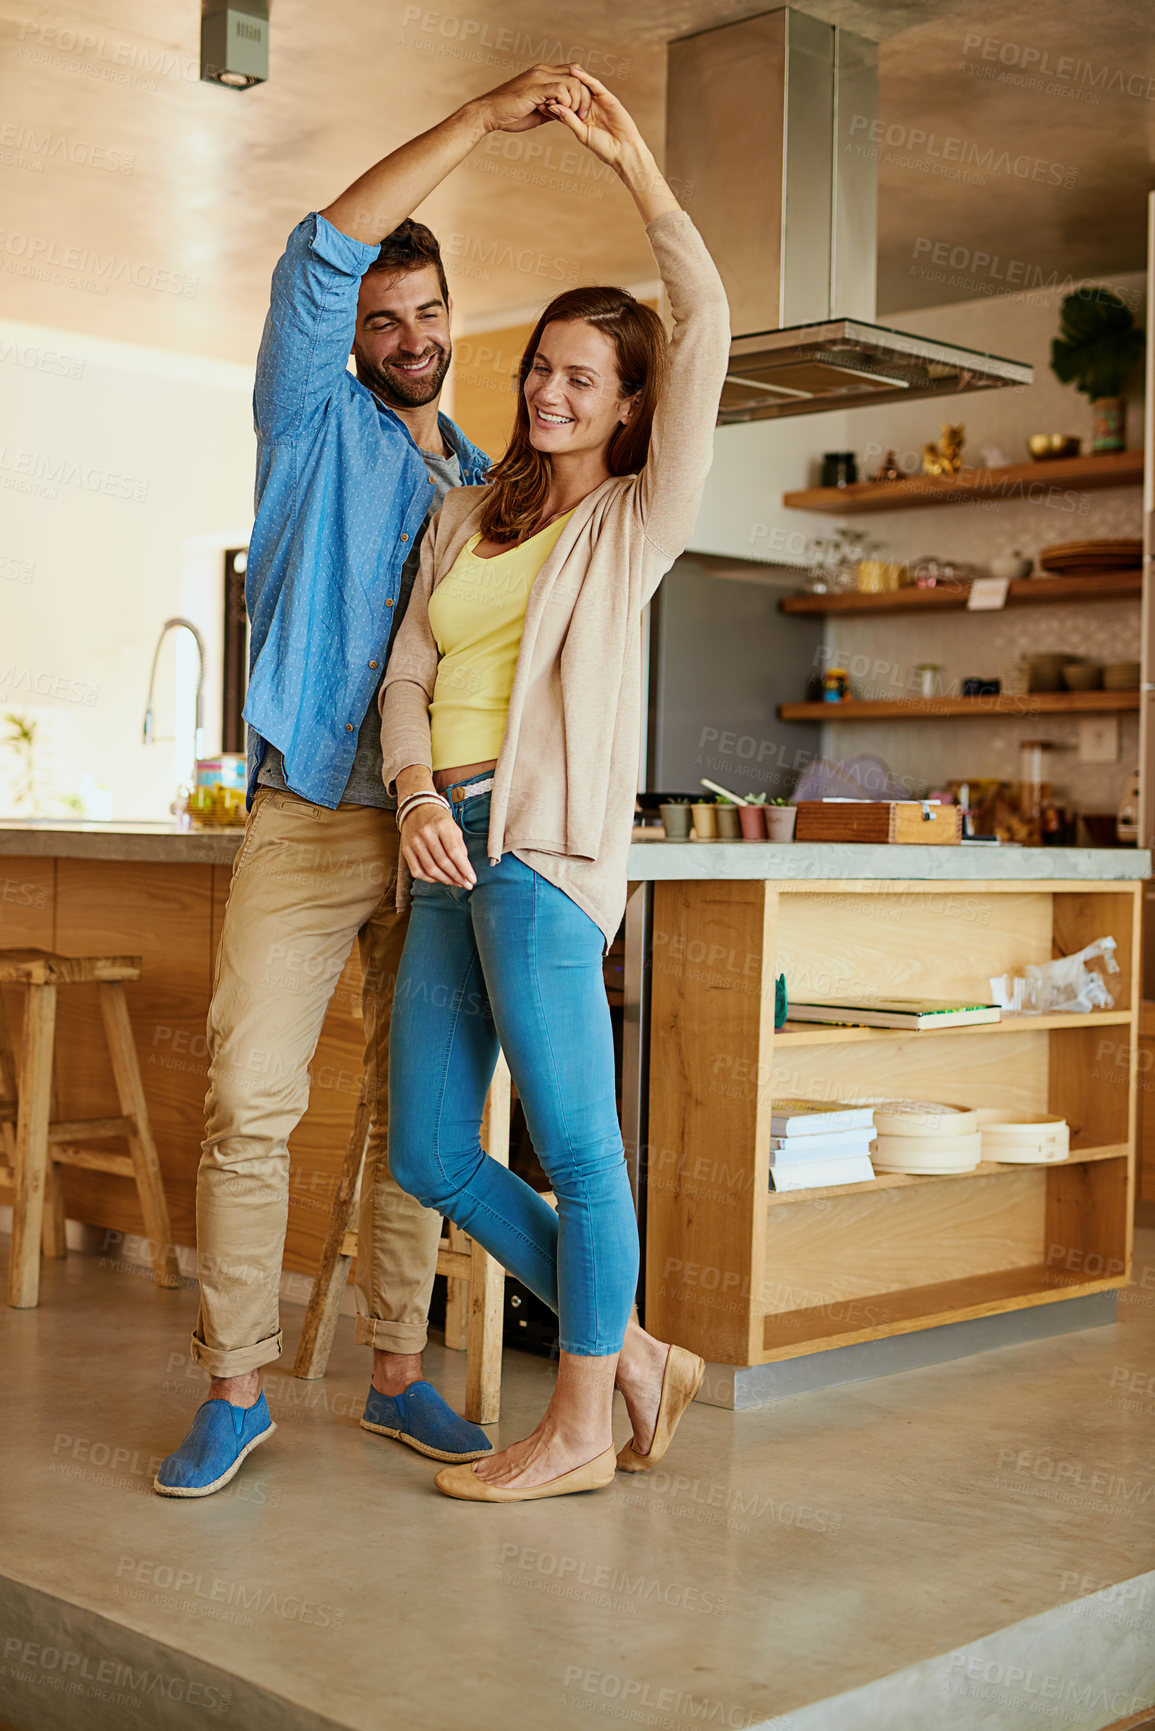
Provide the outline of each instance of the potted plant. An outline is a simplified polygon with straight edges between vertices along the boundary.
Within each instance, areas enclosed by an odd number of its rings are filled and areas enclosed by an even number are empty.
[[[1126,304],[1109,290],[1099,287],[1072,292],[1062,302],[1060,335],[1052,341],[1051,368],[1061,383],[1072,383],[1091,399],[1094,416],[1092,454],[1125,449],[1125,405],[1122,393],[1124,385],[1143,352],[1144,338]]]
[[[717,833],[720,839],[741,839],[740,813],[741,809],[737,802],[723,796],[718,796],[714,810]]]
[[[667,840],[676,841],[689,840],[692,814],[689,800],[684,798],[676,798],[659,806],[664,832]]]
[[[748,797],[746,804],[737,810],[743,839],[761,841],[766,839],[766,825],[765,792]]]
[[[766,810],[766,820],[768,839],[772,842],[788,842],[793,840],[797,808],[781,797],[767,803]]]
[[[699,840],[716,839],[718,834],[716,819],[716,805],[712,799],[693,800],[691,807],[695,837]]]

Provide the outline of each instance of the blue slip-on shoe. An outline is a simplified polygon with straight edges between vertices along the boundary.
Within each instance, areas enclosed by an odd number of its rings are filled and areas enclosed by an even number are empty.
[[[219,1490],[233,1478],[248,1454],[277,1428],[269,1413],[264,1391],[251,1408],[241,1408],[219,1398],[206,1401],[197,1410],[190,1430],[176,1451],[165,1458],[154,1480],[154,1490],[161,1495],[182,1498],[197,1498],[207,1496]]]
[[[445,1462],[470,1462],[492,1452],[492,1445],[482,1429],[454,1412],[430,1383],[417,1380],[396,1397],[385,1396],[370,1385],[361,1428],[402,1441],[425,1456]]]

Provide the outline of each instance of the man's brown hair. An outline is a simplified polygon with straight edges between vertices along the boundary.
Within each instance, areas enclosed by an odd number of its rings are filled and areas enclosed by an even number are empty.
[[[448,308],[449,292],[437,239],[427,226],[412,219],[406,219],[386,237],[370,270],[386,272],[392,276],[432,266],[436,271],[442,296]]]

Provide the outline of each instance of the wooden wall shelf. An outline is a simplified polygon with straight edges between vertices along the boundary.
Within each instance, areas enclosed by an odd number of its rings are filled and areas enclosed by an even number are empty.
[[[815,594],[806,592],[785,596],[779,603],[780,611],[787,614],[817,615],[931,613],[966,610],[971,584],[965,581],[954,586],[929,589],[910,587],[883,593],[863,593]],[[1037,605],[1140,600],[1142,593],[1142,570],[1106,571],[1075,577],[1026,578],[1009,583],[1006,607]]]
[[[837,702],[808,701],[778,705],[777,714],[782,720],[832,722],[913,721],[931,719],[1033,718],[1044,715],[1120,713],[1138,711],[1140,700],[1139,690],[1113,691],[1102,690],[977,697],[912,698],[905,700],[850,699]]]
[[[1054,491],[1078,491],[1142,484],[1144,455],[1141,449],[1122,452],[1017,464],[998,469],[965,469],[957,475],[946,477],[912,476],[889,483],[861,482],[842,488],[810,488],[784,493],[784,506],[840,516],[994,499],[1012,502],[1047,503]]]

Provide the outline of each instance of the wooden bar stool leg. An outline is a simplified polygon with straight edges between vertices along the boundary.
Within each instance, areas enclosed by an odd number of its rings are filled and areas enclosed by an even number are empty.
[[[293,1371],[298,1378],[312,1379],[324,1377],[353,1256],[346,1250],[346,1238],[359,1188],[371,1122],[370,1107],[362,1095],[339,1175],[337,1191],[312,1293],[308,1304]]]
[[[476,1243],[472,1242],[467,1347],[465,1416],[473,1423],[492,1424],[499,1418],[504,1299],[504,1269]],[[504,1055],[500,1055],[484,1110],[481,1129],[482,1146],[493,1158],[508,1166],[511,1104],[509,1071]]]
[[[136,1183],[158,1286],[178,1289],[181,1280],[157,1151],[153,1140],[123,984],[114,982],[99,985],[102,1018],[122,1114],[132,1120],[134,1128],[128,1136]]]
[[[45,1176],[45,1204],[42,1227],[42,1253],[46,1258],[61,1259],[67,1255],[66,1225],[63,1192],[50,1144]],[[60,1119],[55,1063],[53,1063],[53,1079],[51,1091],[51,1123]]]
[[[8,1304],[17,1308],[33,1308],[38,1304],[40,1247],[48,1156],[47,1134],[51,1107],[52,1061],[56,1006],[56,986],[49,984],[27,986],[23,1027],[15,1156],[15,1197],[8,1288]]]
[[[18,1098],[17,1069],[11,1038],[3,989],[0,987],[0,1101],[14,1106]],[[5,1163],[14,1170],[15,1166],[16,1132],[14,1124],[4,1121],[0,1126],[0,1146],[4,1149]]]
[[[45,1172],[45,1199],[42,1226],[42,1251],[45,1258],[60,1259],[67,1255],[66,1228],[62,1188],[52,1158],[49,1154]]]
[[[45,1257],[60,1258],[66,1254],[65,1223],[62,1194],[56,1175],[53,1161],[50,1155],[45,1165],[45,1196],[42,1227],[42,1250]],[[17,1070],[3,993],[0,989],[0,1101],[10,1104],[16,1102],[18,1095]],[[16,1133],[14,1124],[6,1121],[0,1125],[0,1145],[3,1149],[6,1164],[14,1170],[16,1161]],[[58,1116],[55,1085],[50,1095],[50,1122]]]
[[[468,1300],[469,1280],[451,1277],[447,1277],[444,1340],[446,1348],[457,1351],[466,1350],[469,1308]],[[470,1251],[472,1243],[465,1231],[446,1220],[449,1249],[455,1252],[465,1253]]]

